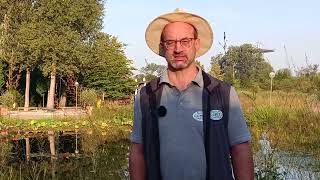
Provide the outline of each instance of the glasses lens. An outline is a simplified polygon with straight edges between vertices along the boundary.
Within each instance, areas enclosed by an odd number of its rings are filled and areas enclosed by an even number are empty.
[[[181,47],[182,46],[187,48],[188,46],[189,48],[192,40],[193,39],[184,39],[180,40]]]
[[[176,42],[177,41],[170,40],[168,41],[166,41],[164,42],[167,49],[174,49]]]
[[[183,38],[185,39],[177,40],[170,40],[164,41],[164,44],[166,48],[171,50],[175,48],[176,44],[176,43],[180,42],[180,45],[185,48],[189,48],[191,45],[191,41],[192,43],[193,38]]]

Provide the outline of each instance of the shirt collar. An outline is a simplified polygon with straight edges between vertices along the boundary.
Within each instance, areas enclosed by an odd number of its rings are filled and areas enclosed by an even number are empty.
[[[198,68],[198,72],[194,80],[191,81],[200,87],[203,88],[204,82],[203,84],[203,80],[202,71],[200,67],[196,67]],[[170,85],[173,86],[170,81],[169,79],[167,70],[165,71],[164,71],[160,77],[159,85],[160,84],[165,83]]]
[[[193,82],[199,86],[199,87],[203,88],[204,84],[203,81],[202,70],[199,66],[198,69],[199,70],[198,73],[195,78],[192,82]]]

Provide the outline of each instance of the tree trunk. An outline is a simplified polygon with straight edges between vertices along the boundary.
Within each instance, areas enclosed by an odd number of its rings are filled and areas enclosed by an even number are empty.
[[[56,155],[55,142],[54,131],[48,131],[48,136],[50,147],[51,156],[51,160],[52,160],[56,159]]]
[[[51,72],[50,86],[49,91],[47,105],[47,109],[52,109],[50,110],[54,109],[54,103],[55,93],[55,89],[56,77],[55,72]]]
[[[24,111],[28,111],[29,107],[29,101],[30,85],[30,68],[27,68],[26,77],[26,81],[25,94],[25,98]]]
[[[64,91],[61,95],[59,103],[59,107],[66,107],[67,97],[66,98],[66,94]]]
[[[45,104],[45,100],[44,96],[46,95],[42,95],[42,106],[43,108]]]

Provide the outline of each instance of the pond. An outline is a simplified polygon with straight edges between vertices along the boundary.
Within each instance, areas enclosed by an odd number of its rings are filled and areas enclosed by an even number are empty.
[[[110,179],[121,180],[129,179],[128,174],[128,149],[130,142],[128,138],[130,134],[126,131],[121,131],[117,130],[105,132],[90,130],[83,131],[46,131],[18,132],[13,136],[8,135],[4,136],[0,136],[0,161],[1,165],[0,170],[0,179],[71,179]],[[320,161],[310,155],[301,154],[279,151],[275,151],[266,157],[260,151],[255,154],[255,170],[257,179],[319,179]]]
[[[127,179],[128,175],[127,171],[128,167],[128,149],[129,141],[125,133],[104,132],[102,133],[91,130],[85,132],[69,131],[47,132],[37,132],[29,133],[25,138],[17,139],[1,139],[0,150],[0,161],[1,165],[0,172],[0,179],[76,179]]]
[[[301,153],[292,152],[276,151],[276,150],[267,156],[262,155],[261,151],[257,152],[254,156],[255,164],[255,171],[257,179],[278,179],[299,180],[320,180],[320,160],[313,156]]]

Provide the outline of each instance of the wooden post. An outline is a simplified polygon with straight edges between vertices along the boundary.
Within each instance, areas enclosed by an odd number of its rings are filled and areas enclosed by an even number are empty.
[[[31,154],[30,150],[31,151],[30,147],[30,143],[29,138],[25,138],[26,146],[26,158],[28,162],[30,159],[30,152]]]

